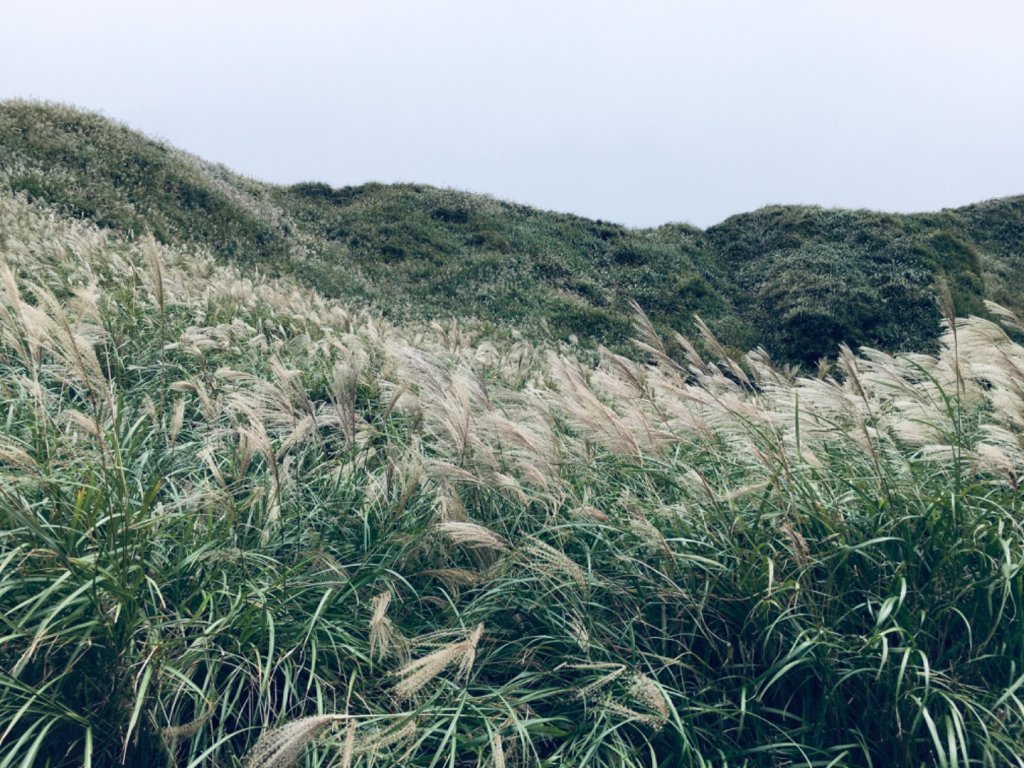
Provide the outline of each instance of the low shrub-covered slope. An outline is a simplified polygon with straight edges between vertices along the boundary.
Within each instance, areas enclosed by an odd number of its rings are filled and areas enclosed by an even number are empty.
[[[741,361],[670,352],[644,315],[634,317],[642,364],[603,350],[595,363],[525,338],[496,339],[485,323],[395,324],[323,297],[290,277],[261,277],[201,254],[67,220],[19,195],[0,196],[0,766],[206,766],[412,768],[487,766],[630,768],[709,766],[1020,766],[1024,733],[1024,537],[1019,480],[1024,472],[1024,349],[989,319],[950,321],[933,355],[839,354],[837,376],[795,377],[753,353]]]
[[[688,318],[696,311],[712,322],[733,314],[717,285],[721,284],[701,231],[681,225],[641,231],[501,202],[488,197],[422,186],[373,184],[337,190],[313,182],[283,188],[252,181],[143,136],[105,118],[64,107],[23,102],[0,104],[0,184],[69,213],[124,232],[151,233],[160,243],[193,245],[272,274],[292,274],[325,294],[381,308],[396,319],[474,316],[539,337],[549,332],[562,339],[571,335],[620,346],[630,338],[629,300],[638,300],[658,318]]]
[[[780,361],[812,364],[842,341],[890,350],[935,349],[939,325],[935,283],[945,280],[961,313],[979,312],[986,297],[1017,310],[1024,307],[1024,198],[1009,198],[932,214],[901,215],[798,207],[773,207],[731,218],[705,232],[683,224],[640,230],[499,201],[488,197],[416,185],[367,185],[337,189],[316,182],[277,187],[248,179],[141,135],[103,117],[60,106],[18,101],[0,103],[0,184],[70,214],[128,233],[151,233],[161,243],[196,246],[274,276],[288,274],[330,296],[381,309],[393,320],[473,316],[507,331],[513,327],[534,339],[575,337],[628,351],[632,300],[640,303],[660,330],[689,327],[698,313],[724,342],[738,351],[762,344]]]
[[[947,283],[956,306],[965,314],[984,313],[983,298],[994,293],[1006,301],[1012,298],[1004,279],[994,272],[987,276],[981,256],[984,247],[989,267],[1016,263],[1024,249],[1024,200],[990,202],[989,207],[1007,214],[1003,231],[996,234],[983,224],[970,226],[957,211],[907,215],[789,206],[774,206],[733,217],[707,231],[715,253],[735,282],[743,312],[759,333],[759,341],[782,358],[808,363],[830,353],[839,342],[891,350],[934,350],[938,313],[935,298],[939,279]]]
[[[374,184],[334,191],[320,185],[302,184],[273,190],[274,199],[295,216],[322,228],[326,251],[338,256],[309,262],[301,274],[335,295],[350,295],[350,264],[356,263],[371,285],[361,290],[374,301],[388,302],[388,295],[412,305],[406,316],[476,316],[534,331],[541,318],[557,337],[571,335],[621,345],[630,335],[629,300],[640,301],[658,318],[688,317],[697,311],[712,320],[724,320],[732,312],[717,285],[722,284],[701,232],[685,226],[668,226],[645,232],[565,214],[549,213],[480,196],[422,186]]]

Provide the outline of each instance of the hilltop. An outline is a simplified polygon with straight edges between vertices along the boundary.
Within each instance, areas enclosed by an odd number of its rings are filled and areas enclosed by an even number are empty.
[[[105,117],[57,105],[11,100],[0,105],[0,185],[60,211],[127,234],[151,233],[160,243],[195,247],[269,275],[291,275],[328,296],[379,309],[395,321],[473,316],[505,332],[515,329],[534,338],[578,339],[625,351],[632,332],[632,300],[643,306],[659,330],[690,329],[696,313],[736,352],[761,344],[780,360],[811,364],[843,342],[890,350],[934,350],[940,326],[935,287],[940,277],[950,285],[958,314],[983,313],[986,298],[1020,311],[1024,292],[1024,197],[1007,198],[934,213],[905,215],[799,206],[774,206],[733,217],[705,231],[682,223],[639,230],[447,189],[411,184],[368,184],[337,189],[316,181],[281,187],[256,181],[147,137]]]

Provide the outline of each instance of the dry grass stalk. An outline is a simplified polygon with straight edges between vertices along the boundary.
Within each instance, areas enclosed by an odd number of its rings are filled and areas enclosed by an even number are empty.
[[[35,473],[39,470],[38,465],[28,452],[12,440],[0,435],[0,464],[7,464],[20,470]]]
[[[601,670],[608,669],[610,671],[578,690],[576,693],[577,698],[584,699],[588,697],[596,691],[601,689],[626,673],[627,667],[623,664],[607,662],[595,663],[567,665],[570,669],[585,670]]]
[[[493,731],[491,741],[494,768],[506,768],[506,760],[502,737],[498,731]]]
[[[468,522],[468,517],[464,505],[456,490],[446,483],[442,483],[436,493],[435,513],[438,522]]]
[[[375,596],[372,601],[374,611],[370,621],[370,650],[371,656],[381,660],[389,656],[405,659],[408,655],[408,642],[387,616],[386,613],[392,599],[392,592],[386,591]]]
[[[607,450],[618,455],[640,457],[642,453],[635,435],[621,416],[600,400],[577,367],[564,360],[551,356],[548,361],[552,374],[557,378],[561,396],[553,398],[552,406],[566,414],[575,428],[583,435]]]
[[[345,740],[343,744],[340,762],[341,768],[351,768],[352,763],[354,756],[356,740],[356,720],[352,719],[349,723],[346,734]]]
[[[184,724],[173,726],[167,726],[160,729],[160,735],[168,747],[170,753],[175,754],[178,742],[182,739],[193,738],[212,717],[216,709],[216,697],[206,698],[206,705],[203,711],[193,720]]]
[[[168,446],[175,446],[178,436],[183,425],[186,403],[184,399],[179,398],[175,402],[172,412],[171,419],[168,429]]]
[[[522,555],[525,562],[529,567],[533,567],[545,573],[558,572],[568,575],[580,589],[585,589],[588,581],[587,572],[563,552],[533,536],[528,537],[529,544],[524,548]]]
[[[245,768],[289,768],[295,765],[309,743],[327,728],[335,723],[348,720],[350,716],[343,714],[329,714],[308,717],[293,721],[263,734],[245,758]]]
[[[661,724],[667,722],[670,713],[666,699],[666,694],[656,681],[645,675],[637,673],[631,677],[629,688],[631,694],[638,703],[655,713],[658,720]]]
[[[401,678],[394,688],[395,695],[403,699],[412,698],[426,685],[452,664],[458,663],[457,679],[465,679],[475,662],[477,645],[483,633],[484,625],[479,623],[466,640],[449,644],[428,655],[410,662],[394,674]]]
[[[610,698],[603,702],[603,708],[607,711],[617,714],[629,720],[642,723],[650,727],[656,731],[661,729],[664,725],[664,720],[657,716],[640,712]]]
[[[581,650],[585,652],[589,650],[591,645],[589,633],[581,617],[577,614],[573,614],[568,617],[567,624],[571,637]]]
[[[142,239],[141,247],[146,259],[147,266],[149,270],[155,299],[158,307],[162,313],[165,309],[164,272],[159,246],[150,234]]]
[[[790,540],[791,551],[794,559],[801,568],[806,568],[810,561],[810,552],[808,544],[803,534],[787,521],[783,520],[780,526]]]
[[[360,754],[364,753],[370,755],[370,765],[378,754],[388,748],[410,742],[414,739],[417,733],[417,725],[414,719],[408,719],[392,730],[387,730],[372,732],[365,737],[359,739],[353,746],[353,751]]]
[[[472,522],[452,521],[443,521],[433,525],[433,530],[445,536],[454,544],[471,548],[480,548],[498,551],[504,551],[508,549],[508,543],[497,534],[481,525]]]
[[[762,493],[769,488],[771,484],[767,481],[760,481],[736,488],[719,496],[724,501],[733,501],[752,494],[758,494]]]
[[[574,518],[604,523],[609,521],[609,516],[605,513],[593,506],[588,504],[584,504],[573,509],[569,514]]]
[[[366,364],[362,360],[358,360],[354,357],[346,364],[336,364],[334,372],[334,386],[330,394],[337,423],[347,443],[351,445],[355,442],[359,420],[356,407],[357,390],[361,367]]]
[[[475,585],[481,582],[481,573],[459,568],[438,568],[421,571],[419,575],[435,578],[443,584],[446,590],[456,595],[461,588]]]

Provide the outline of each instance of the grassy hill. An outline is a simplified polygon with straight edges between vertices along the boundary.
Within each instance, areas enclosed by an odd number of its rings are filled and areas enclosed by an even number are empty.
[[[1001,201],[917,218],[778,207],[734,218],[706,232],[678,226],[638,232],[445,191],[414,187],[277,188],[238,178],[103,120],[54,107],[4,106],[0,199],[0,768],[106,766],[200,768],[469,768],[607,768],[1024,766],[1024,545],[1020,485],[1024,470],[1024,349],[1019,315],[951,320],[938,338],[879,320],[870,303],[919,290],[921,311],[931,312],[930,279],[945,273],[963,304],[1000,289],[1013,298],[1017,202]],[[932,344],[934,354],[838,351],[833,371],[802,377],[753,351],[731,362],[709,335],[702,350],[678,336],[674,350],[647,317],[617,304],[645,290],[649,308],[674,270],[699,276],[709,288],[661,310],[664,323],[702,302],[735,334],[756,333],[783,349],[802,333],[887,334],[894,344]],[[635,328],[643,361],[560,340],[587,313]],[[507,297],[544,299],[573,311],[545,327],[533,307],[458,301],[503,286]],[[364,304],[406,290],[392,322]],[[602,308],[570,279],[616,292]],[[575,263],[558,286],[534,270]],[[428,262],[468,283],[448,284],[422,267]],[[484,319],[432,320],[446,311],[484,315]],[[636,287],[612,281],[650,269]]]
[[[940,315],[933,299],[940,276],[950,285],[960,313],[980,312],[985,297],[1019,310],[1024,287],[1024,198],[1009,198],[932,214],[901,215],[800,207],[772,207],[732,218],[706,231],[676,223],[645,231],[531,208],[481,196],[417,185],[367,185],[337,189],[316,182],[277,187],[248,179],[144,136],[103,117],[60,106],[7,101],[0,106],[0,184],[65,212],[126,233],[151,233],[161,243],[195,246],[272,275],[289,274],[329,296],[383,309],[393,320],[471,315],[506,330],[515,328],[536,338],[574,336],[625,351],[631,331],[631,301],[638,301],[660,330],[690,328],[693,314],[700,314],[725,343],[738,352],[762,343],[781,360],[811,364],[842,341],[888,349],[934,349]]]
[[[541,334],[541,320],[557,337],[580,336],[619,344],[630,336],[628,298],[638,299],[657,316],[677,318],[698,310],[713,319],[729,313],[700,230],[679,226],[641,232],[563,214],[549,213],[484,197],[422,186],[373,184],[336,190],[315,182],[278,187],[249,180],[145,137],[104,118],[61,107],[17,102],[0,105],[0,164],[3,184],[66,212],[124,232],[151,232],[160,242],[196,245],[239,263],[257,265],[268,274],[291,274],[331,296],[382,307],[393,319],[474,315],[483,319]]]
[[[841,355],[836,376],[793,378],[753,353],[727,373],[692,352],[676,361],[642,317],[636,319],[649,361],[634,362],[606,351],[582,359],[567,346],[496,335],[484,323],[392,323],[316,293],[290,274],[273,278],[185,247],[120,235],[0,192],[0,766],[238,768],[355,766],[359,768],[496,766],[609,768],[821,766],[1021,765],[1024,551],[1019,479],[1024,473],[1024,349],[993,323],[975,317],[946,331],[934,356]]]
[[[984,270],[978,231],[962,221],[958,211],[907,215],[789,206],[774,206],[733,217],[707,231],[715,254],[735,283],[733,294],[742,315],[758,332],[759,341],[784,359],[809,363],[833,350],[839,342],[891,350],[933,350],[938,320],[937,283],[941,278],[948,284],[960,314],[984,313],[983,300],[995,294],[1009,300],[1002,276]],[[989,203],[1005,211],[1010,221],[1001,235],[988,241],[985,252],[989,266],[1011,261],[1024,245],[1024,198]]]

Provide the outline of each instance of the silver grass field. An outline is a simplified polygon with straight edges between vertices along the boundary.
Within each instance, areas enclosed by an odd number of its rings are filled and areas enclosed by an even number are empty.
[[[762,350],[732,360],[701,323],[696,338],[661,338],[637,306],[635,358],[491,336],[471,321],[393,326],[370,311],[349,309],[288,281],[242,273],[200,252],[112,234],[3,194],[0,214],[0,768],[39,766],[451,766],[1024,766],[1024,537],[1019,480],[1024,472],[1024,350],[1020,318],[992,306],[1002,323],[949,313],[937,356],[842,349],[814,375],[774,366]]]

